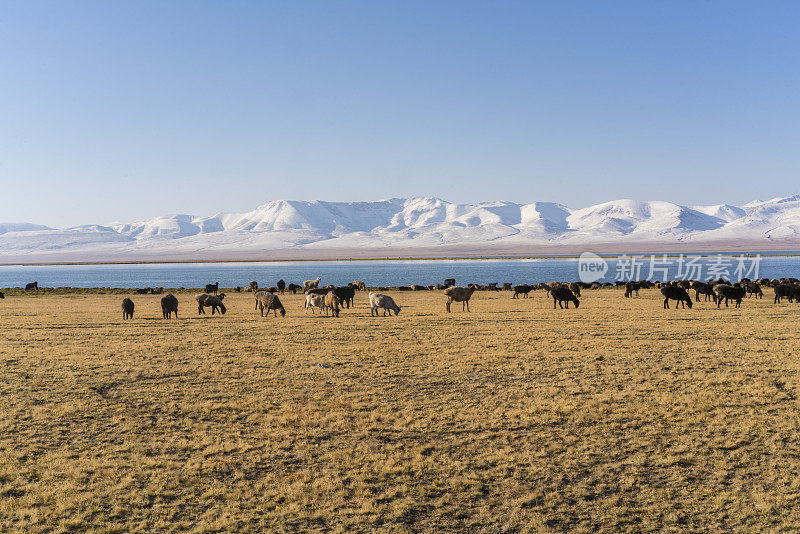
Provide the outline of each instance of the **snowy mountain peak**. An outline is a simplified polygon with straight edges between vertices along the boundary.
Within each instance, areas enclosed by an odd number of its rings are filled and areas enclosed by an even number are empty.
[[[329,249],[357,251],[469,245],[470,250],[501,246],[512,250],[516,247],[624,243],[679,244],[706,243],[780,243],[785,250],[800,249],[800,195],[750,202],[742,206],[723,204],[689,207],[665,201],[644,201],[621,199],[573,210],[561,204],[550,202],[517,203],[506,201],[491,201],[472,204],[458,204],[434,197],[391,198],[373,202],[342,202],[275,200],[264,203],[246,213],[220,213],[210,216],[182,214],[159,216],[128,223],[116,223],[106,226],[92,224],[61,230],[28,223],[0,223],[0,257],[25,257],[46,253],[51,257],[93,256],[135,258],[142,254],[189,255],[196,258],[209,254],[234,257],[247,251],[303,249],[308,251]]]

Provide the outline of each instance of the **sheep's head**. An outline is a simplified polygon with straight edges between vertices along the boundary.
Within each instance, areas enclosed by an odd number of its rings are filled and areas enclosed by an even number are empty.
[[[400,306],[397,306],[396,310],[395,308],[395,314],[398,315],[399,315],[400,312],[402,308]]]
[[[282,308],[281,307],[280,312],[281,317],[285,317],[286,316],[286,312],[284,308]]]
[[[225,294],[226,293],[223,292],[219,293],[218,297],[221,301],[222,300],[225,298]]]
[[[222,304],[220,304],[219,309],[220,307],[220,311],[224,316],[226,313],[226,307]]]

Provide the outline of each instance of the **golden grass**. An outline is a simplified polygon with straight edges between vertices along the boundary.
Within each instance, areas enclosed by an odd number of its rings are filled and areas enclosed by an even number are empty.
[[[797,406],[800,306],[747,299],[739,310],[700,303],[691,310],[663,310],[657,290],[643,290],[639,298],[623,299],[621,290],[585,291],[580,309],[555,310],[539,291],[533,299],[512,300],[509,293],[475,293],[471,313],[444,313],[444,296],[434,292],[393,294],[404,309],[399,317],[370,318],[365,293],[337,319],[302,314],[302,295],[283,297],[288,317],[263,319],[253,309],[252,294],[228,294],[228,315],[198,317],[192,294],[181,294],[181,320],[162,320],[158,295],[134,295],[136,319],[122,322],[119,295],[11,296],[0,302],[0,531],[97,531],[370,530],[518,531],[797,530],[800,526],[800,413]]]

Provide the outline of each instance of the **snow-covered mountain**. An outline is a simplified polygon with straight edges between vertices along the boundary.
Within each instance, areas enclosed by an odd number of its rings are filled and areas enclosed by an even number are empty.
[[[133,222],[56,229],[30,223],[0,223],[0,261],[86,261],[154,259],[248,259],[274,257],[412,256],[437,254],[542,253],[592,248],[620,252],[635,249],[656,251],[679,248],[689,251],[703,249],[800,250],[800,195],[734,206],[726,204],[687,207],[664,201],[617,200],[574,210],[558,203],[536,202],[525,204],[501,201],[462,205],[433,197],[396,198],[373,202],[271,201],[245,213],[222,213],[210,216],[166,215]]]

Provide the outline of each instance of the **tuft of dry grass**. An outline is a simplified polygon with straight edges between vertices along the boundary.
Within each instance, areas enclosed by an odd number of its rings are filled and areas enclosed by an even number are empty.
[[[710,303],[699,303],[691,310],[664,310],[657,290],[643,290],[638,298],[624,299],[621,290],[586,291],[579,309],[557,310],[542,295],[513,301],[508,292],[474,294],[471,313],[445,313],[442,293],[392,293],[403,309],[399,317],[370,317],[365,292],[337,319],[303,314],[303,296],[283,296],[287,318],[260,318],[250,294],[227,294],[228,315],[198,317],[192,294],[181,294],[180,320],[162,320],[159,295],[130,295],[136,304],[135,320],[123,322],[119,294],[12,295],[0,302],[0,531],[167,531],[294,530],[373,531],[459,530],[490,531],[797,530],[800,526],[800,429],[797,320],[800,306],[745,299],[741,309],[717,309]]]

